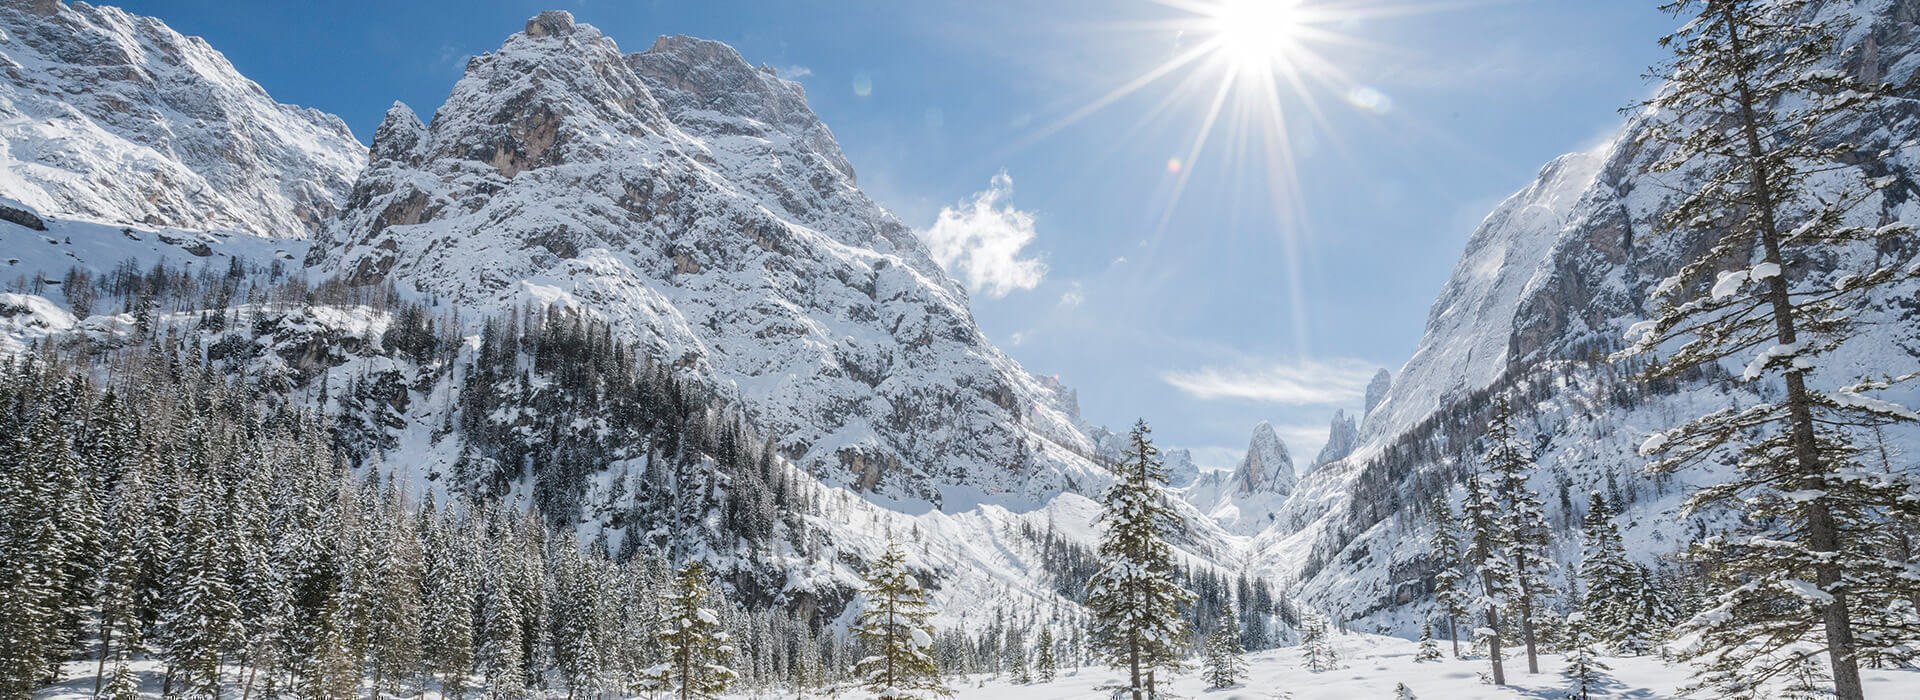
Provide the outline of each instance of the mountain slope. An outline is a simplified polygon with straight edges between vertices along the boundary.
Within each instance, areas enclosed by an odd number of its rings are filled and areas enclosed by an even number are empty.
[[[309,260],[316,272],[364,285],[383,283],[466,306],[507,309],[522,303],[571,305],[612,320],[616,332],[741,400],[750,417],[778,437],[781,452],[826,479],[885,497],[958,505],[995,497],[1028,504],[1104,477],[1088,458],[1091,442],[1060,396],[990,344],[973,323],[964,291],[933,264],[913,232],[862,194],[830,134],[807,109],[799,86],[752,67],[724,44],[668,37],[641,54],[624,55],[612,40],[561,11],[535,17],[497,51],[474,58],[428,128],[399,106],[375,134],[373,160]]]
[[[1473,468],[1491,392],[1510,392],[1525,417],[1522,434],[1536,438],[1538,470],[1532,486],[1548,501],[1549,516],[1562,529],[1578,521],[1591,489],[1629,505],[1621,520],[1634,556],[1647,565],[1717,527],[1728,512],[1683,516],[1677,506],[1686,491],[1722,477],[1711,468],[1658,479],[1641,474],[1637,447],[1649,432],[1726,405],[1752,400],[1770,389],[1739,382],[1739,366],[1711,368],[1677,383],[1646,386],[1631,379],[1632,366],[1607,362],[1630,324],[1647,317],[1647,291],[1713,242],[1707,233],[1665,233],[1658,220],[1692,184],[1690,168],[1656,175],[1650,167],[1664,151],[1644,138],[1648,114],[1632,117],[1611,144],[1549,163],[1536,181],[1502,204],[1482,223],[1433,308],[1422,343],[1361,427],[1360,444],[1351,455],[1311,473],[1256,545],[1261,568],[1301,581],[1305,597],[1356,618],[1372,616],[1378,626],[1409,633],[1425,604],[1425,507]],[[1808,12],[1855,20],[1831,66],[1909,87],[1828,137],[1856,147],[1842,167],[1896,183],[1853,214],[1859,223],[1920,222],[1920,158],[1908,141],[1920,124],[1910,80],[1920,65],[1920,3],[1904,0],[1833,0],[1814,4]],[[1911,371],[1920,366],[1920,288],[1891,289],[1861,318],[1870,332],[1838,353],[1809,381],[1832,382],[1837,375]],[[1920,244],[1911,240],[1884,249],[1854,248],[1844,255],[1885,262],[1913,261]],[[1563,577],[1579,551],[1570,532],[1562,530],[1556,552]],[[1887,431],[1890,448],[1909,451],[1920,439],[1911,428]],[[1837,261],[1811,261],[1816,280]],[[1913,406],[1915,395],[1891,397]]]
[[[0,3],[0,169],[0,196],[16,199],[46,214],[105,222],[205,230],[236,230],[267,237],[306,238],[331,216],[365,160],[365,151],[337,116],[277,103],[202,39],[180,35],[156,19],[134,16],[115,8],[45,0]]]

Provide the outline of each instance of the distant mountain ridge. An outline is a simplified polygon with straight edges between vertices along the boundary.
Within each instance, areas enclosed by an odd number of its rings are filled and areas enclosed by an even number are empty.
[[[274,238],[307,238],[337,213],[340,200],[365,163],[365,150],[339,118],[319,111],[277,103],[200,38],[182,36],[158,20],[132,15],[116,8],[46,0],[0,2],[0,135],[0,196],[16,199],[45,214],[111,223],[126,222],[165,227],[234,230]]]

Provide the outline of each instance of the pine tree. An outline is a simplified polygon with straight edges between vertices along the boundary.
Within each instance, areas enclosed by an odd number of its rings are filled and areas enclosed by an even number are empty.
[[[136,676],[128,666],[125,660],[121,659],[114,666],[109,682],[97,693],[97,697],[103,700],[139,700],[138,680]]]
[[[1035,673],[1037,680],[1043,683],[1049,683],[1056,679],[1058,667],[1055,651],[1056,642],[1053,636],[1051,625],[1043,625],[1040,630],[1036,644]]]
[[[475,644],[473,621],[477,599],[477,573],[472,553],[451,512],[426,525],[423,613],[423,651],[429,672],[438,675],[444,692],[457,697],[465,691],[467,674],[473,665]],[[422,513],[433,514],[429,505]]]
[[[1585,623],[1600,642],[1620,650],[1628,637],[1637,633],[1634,611],[1638,598],[1637,571],[1628,559],[1611,509],[1600,491],[1590,493],[1588,510],[1583,522],[1582,555],[1579,578],[1583,586],[1579,610]]]
[[[525,634],[520,607],[513,599],[510,587],[505,585],[502,577],[495,577],[486,594],[482,608],[482,641],[478,653],[478,658],[493,698],[516,698],[524,696],[525,658],[523,650]]]
[[[1655,70],[1666,83],[1647,103],[1652,116],[1647,140],[1666,149],[1655,170],[1683,172],[1696,186],[1663,216],[1665,228],[1702,231],[1713,243],[1653,290],[1654,317],[1630,328],[1628,355],[1661,355],[1646,374],[1665,379],[1723,361],[1746,362],[1745,381],[1775,380],[1777,388],[1653,436],[1641,448],[1657,474],[1733,456],[1736,475],[1689,497],[1689,511],[1726,508],[1744,515],[1739,531],[1703,541],[1690,554],[1710,564],[1721,592],[1710,608],[1677,630],[1692,642],[1677,650],[1702,666],[1695,685],[1723,695],[1742,695],[1794,666],[1796,658],[1779,650],[1805,640],[1826,651],[1838,698],[1860,700],[1859,661],[1920,636],[1904,562],[1888,557],[1882,547],[1888,511],[1910,513],[1917,496],[1911,484],[1859,465],[1857,443],[1864,429],[1916,417],[1912,411],[1868,396],[1897,380],[1821,375],[1834,390],[1809,385],[1822,357],[1859,335],[1854,313],[1874,303],[1874,291],[1920,272],[1875,253],[1912,234],[1904,224],[1881,225],[1881,190],[1896,180],[1867,176],[1890,142],[1852,144],[1832,137],[1853,124],[1890,89],[1832,68],[1856,60],[1840,50],[1846,24],[1803,0],[1674,0],[1663,7],[1686,21],[1661,43],[1674,57]]]
[[[1566,664],[1563,674],[1573,685],[1572,697],[1586,700],[1607,681],[1604,672],[1610,668],[1598,659],[1594,647],[1597,641],[1592,626],[1583,613],[1575,612],[1568,616],[1566,627]]]
[[[890,543],[886,552],[874,561],[866,575],[865,604],[859,615],[856,631],[868,653],[853,669],[866,688],[881,700],[916,698],[950,693],[941,680],[931,652],[933,636],[929,620],[932,615],[917,580],[907,569],[905,558],[897,546]]]
[[[1485,625],[1474,629],[1475,644],[1486,644],[1491,670],[1491,680],[1496,685],[1505,685],[1504,658],[1501,635],[1502,626],[1500,612],[1504,605],[1512,573],[1504,553],[1504,542],[1500,510],[1490,499],[1478,474],[1474,474],[1467,479],[1463,515],[1467,524],[1468,544],[1465,559],[1478,573],[1482,594],[1476,603],[1482,609]]]
[[[1484,460],[1488,469],[1490,495],[1501,511],[1497,526],[1512,583],[1507,603],[1512,606],[1526,651],[1529,673],[1538,673],[1538,635],[1536,627],[1536,613],[1541,607],[1540,597],[1551,588],[1545,571],[1551,560],[1547,550],[1550,530],[1541,501],[1529,484],[1534,464],[1529,448],[1519,436],[1509,398],[1503,395],[1495,398],[1485,440],[1489,444]]]
[[[694,561],[679,570],[666,594],[664,615],[658,635],[661,644],[666,650],[666,660],[648,672],[656,687],[679,700],[692,700],[719,697],[739,676],[728,664],[735,653],[716,611],[709,606],[712,596],[706,566]]]
[[[1436,497],[1430,509],[1434,531],[1429,543],[1429,553],[1435,570],[1433,585],[1435,602],[1446,617],[1448,635],[1456,658],[1460,656],[1458,621],[1469,614],[1466,563],[1460,544],[1461,538],[1458,522],[1446,497],[1442,494]]]
[[[373,686],[399,694],[399,683],[421,668],[423,557],[420,540],[414,526],[415,518],[407,517],[400,496],[389,483],[370,517],[373,525],[371,545],[375,548],[371,580],[375,582],[368,597],[367,635]]]
[[[1024,640],[1024,631],[1017,626],[1009,626],[1006,632],[1005,642],[1002,646],[1002,652],[1010,679],[1013,683],[1023,685],[1031,683],[1033,679],[1028,663]]]
[[[217,505],[218,499],[204,487],[190,502],[183,537],[184,548],[176,555],[168,575],[175,598],[163,614],[160,635],[167,659],[176,670],[184,674],[184,683],[189,692],[207,696],[218,696],[221,683],[221,663],[228,648],[243,632],[239,624],[240,611],[227,577],[231,533],[220,524],[224,519]]]
[[[1205,649],[1205,667],[1203,673],[1211,689],[1222,689],[1236,687],[1247,675],[1236,615],[1229,609],[1222,616],[1214,631],[1208,638]]]
[[[1176,583],[1172,549],[1166,538],[1179,527],[1179,516],[1169,507],[1163,485],[1167,477],[1145,421],[1139,421],[1131,433],[1129,456],[1118,467],[1117,481],[1105,492],[1100,522],[1105,526],[1097,552],[1105,563],[1089,584],[1087,606],[1093,614],[1092,643],[1111,666],[1129,670],[1129,688],[1133,700],[1143,700],[1154,668],[1178,668],[1181,642],[1187,638],[1181,609],[1195,597]]]
[[[1643,565],[1632,565],[1629,574],[1629,587],[1626,592],[1627,603],[1623,612],[1625,617],[1620,626],[1621,634],[1614,647],[1624,654],[1644,654],[1653,652],[1680,616],[1672,600],[1673,592],[1662,589],[1652,571]]]
[[[1413,660],[1417,663],[1436,661],[1442,659],[1442,654],[1432,637],[1432,628],[1431,623],[1423,621],[1420,637],[1418,641],[1418,649]]]
[[[30,429],[17,431],[0,461],[0,552],[8,563],[0,568],[0,619],[0,695],[26,697],[46,680],[49,668],[58,658],[54,653],[62,644],[56,631],[61,617],[62,585],[67,540],[59,530],[57,487],[42,466],[51,458],[48,454],[64,445],[63,433],[46,424],[53,422],[43,416]]]
[[[1339,668],[1338,654],[1332,643],[1328,621],[1318,613],[1307,611],[1302,613],[1300,622],[1301,646],[1304,667],[1311,672],[1319,673]]]
[[[361,677],[361,671],[357,655],[351,644],[351,624],[339,597],[329,599],[319,614],[318,631],[309,667],[311,671],[305,696],[318,699],[352,698],[356,696]],[[508,691],[518,685],[510,683],[495,687],[495,698],[520,697]]]
[[[1415,694],[1403,683],[1396,683],[1394,700],[1417,700]]]

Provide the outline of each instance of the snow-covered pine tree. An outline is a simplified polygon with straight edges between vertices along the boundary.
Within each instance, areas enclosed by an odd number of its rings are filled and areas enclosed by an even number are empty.
[[[865,647],[867,655],[855,665],[854,672],[865,688],[880,700],[906,700],[946,695],[950,692],[942,681],[932,653],[933,631],[929,622],[932,614],[918,581],[908,569],[905,556],[897,546],[890,542],[884,554],[873,562],[866,574],[865,601],[857,619],[856,633]]]
[[[100,656],[96,669],[95,689],[100,692],[107,675],[109,659],[122,659],[121,651],[140,645],[143,627],[140,615],[139,594],[143,569],[139,543],[155,526],[147,504],[151,495],[144,470],[136,463],[122,470],[113,488],[106,520],[102,568],[96,582],[95,598],[99,616],[96,634],[100,642]]]
[[[656,687],[677,700],[699,700],[718,697],[737,679],[738,674],[727,665],[734,655],[734,650],[715,610],[709,606],[713,597],[706,567],[697,561],[683,566],[676,574],[666,595],[664,617],[660,622],[659,639],[666,652],[666,660],[648,671]]]
[[[1567,617],[1565,628],[1565,667],[1562,673],[1572,685],[1571,698],[1586,700],[1606,682],[1605,671],[1611,668],[1599,660],[1595,647],[1598,642],[1592,624],[1582,612],[1574,612]]]
[[[0,553],[7,562],[0,570],[0,628],[0,694],[25,697],[45,681],[70,644],[62,630],[67,598],[67,568],[72,542],[64,528],[61,464],[78,461],[70,454],[67,430],[51,412],[43,409],[36,415],[11,415],[7,428],[11,436],[0,448]]]
[[[231,533],[224,526],[215,484],[203,484],[189,502],[181,539],[183,546],[169,567],[169,586],[175,592],[160,621],[159,636],[171,670],[179,673],[182,687],[191,694],[218,698],[221,685],[221,662],[230,644],[240,637],[239,609],[227,575]]]
[[[1394,695],[1394,700],[1417,700],[1417,698],[1410,688],[1403,683],[1396,683]]]
[[[1432,636],[1432,626],[1430,622],[1422,621],[1421,633],[1418,643],[1418,649],[1413,660],[1418,663],[1437,661],[1443,658],[1442,653]]]
[[[524,696],[526,666],[524,649],[526,637],[520,607],[506,578],[497,572],[489,578],[481,609],[481,641],[478,651],[478,661],[492,696],[498,698],[515,698]],[[495,542],[493,553],[513,556],[503,539]],[[502,560],[495,558],[496,566]]]
[[[423,616],[424,623],[422,644],[428,674],[438,676],[443,693],[458,697],[466,691],[467,676],[474,664],[474,617],[476,613],[478,577],[469,533],[463,532],[451,508],[443,513],[436,512],[429,500],[422,513],[424,535]]]
[[[1540,498],[1528,484],[1535,465],[1530,447],[1519,435],[1511,402],[1506,395],[1495,396],[1485,438],[1487,449],[1484,458],[1488,472],[1490,496],[1500,510],[1497,526],[1512,583],[1509,600],[1526,650],[1529,673],[1538,673],[1538,638],[1535,616],[1543,604],[1540,599],[1550,588],[1546,573],[1551,560],[1548,550],[1550,530]]]
[[[1511,571],[1506,558],[1500,509],[1488,496],[1486,487],[1477,473],[1468,477],[1462,515],[1467,526],[1468,547],[1464,555],[1467,563],[1477,572],[1482,594],[1475,603],[1482,611],[1485,625],[1475,628],[1475,644],[1486,644],[1491,670],[1491,680],[1496,685],[1505,685],[1500,611],[1504,607],[1511,580]]]
[[[1444,493],[1435,498],[1429,512],[1434,530],[1429,543],[1429,552],[1434,570],[1433,586],[1435,603],[1445,617],[1454,655],[1457,659],[1460,655],[1458,621],[1469,614],[1466,563],[1461,547],[1460,526]]]
[[[1627,592],[1627,604],[1624,610],[1625,618],[1621,624],[1622,634],[1614,646],[1620,653],[1637,655],[1651,653],[1665,640],[1668,632],[1680,616],[1672,599],[1673,591],[1663,589],[1653,572],[1643,565],[1631,566],[1630,587]]]
[[[1248,675],[1240,640],[1237,618],[1230,606],[1222,615],[1214,631],[1208,638],[1205,649],[1205,665],[1202,676],[1207,679],[1210,689],[1222,689],[1236,687]]]
[[[1018,684],[1029,684],[1033,681],[1027,657],[1024,628],[1016,624],[1008,626],[1002,648],[1003,664],[1012,682]]]
[[[317,635],[314,642],[312,658],[308,660],[309,675],[304,680],[303,697],[324,698],[356,698],[361,678],[361,670],[358,658],[350,646],[351,624],[338,596],[328,599],[319,615]],[[516,679],[494,685],[492,698],[503,699],[523,697],[524,691]]]
[[[1036,649],[1034,669],[1036,679],[1042,683],[1050,683],[1057,677],[1058,669],[1058,664],[1055,652],[1056,641],[1053,636],[1051,624],[1041,627],[1036,643]]]
[[[246,479],[229,489],[228,526],[233,531],[229,538],[232,548],[229,564],[238,616],[238,660],[246,669],[240,688],[241,696],[252,697],[254,683],[262,676],[272,680],[287,661],[287,630],[293,611],[288,589],[280,565],[273,552],[265,490],[267,486],[265,479]],[[256,462],[255,467],[264,470],[270,468]]]
[[[368,598],[367,641],[373,686],[399,695],[401,683],[415,674],[421,668],[423,554],[420,539],[415,529],[416,519],[407,516],[402,498],[392,482],[388,480],[369,516],[372,527],[371,542],[377,549],[373,558],[372,580],[377,582]]]
[[[1187,637],[1182,610],[1195,596],[1176,584],[1172,549],[1166,538],[1179,527],[1179,516],[1169,505],[1163,487],[1167,476],[1144,419],[1131,430],[1128,456],[1117,468],[1117,481],[1105,492],[1099,521],[1105,526],[1097,552],[1105,564],[1090,582],[1086,605],[1092,613],[1091,643],[1110,665],[1129,670],[1129,689],[1133,700],[1143,700],[1147,691],[1148,676],[1155,668],[1178,668],[1182,644]]]
[[[139,700],[140,696],[137,677],[127,664],[125,659],[121,658],[114,666],[109,680],[104,687],[95,694],[99,700]]]
[[[1884,553],[1888,512],[1912,513],[1913,486],[1861,465],[1856,442],[1872,426],[1917,418],[1912,410],[1868,396],[1903,378],[1874,378],[1823,371],[1817,387],[1809,375],[1822,370],[1821,357],[1859,334],[1854,318],[1885,285],[1920,274],[1920,267],[1877,252],[1912,234],[1909,226],[1883,223],[1882,190],[1897,179],[1869,175],[1900,137],[1881,129],[1871,144],[1836,140],[1832,134],[1857,132],[1863,110],[1890,89],[1829,67],[1861,60],[1840,44],[1845,21],[1805,0],[1673,0],[1663,7],[1686,22],[1660,42],[1674,57],[1654,70],[1665,84],[1649,101],[1649,140],[1667,148],[1655,170],[1683,172],[1693,186],[1663,217],[1667,229],[1704,231],[1714,242],[1653,290],[1654,316],[1628,329],[1629,355],[1659,355],[1647,374],[1658,379],[1728,360],[1746,363],[1745,381],[1777,380],[1777,390],[1650,436],[1640,450],[1661,474],[1705,461],[1736,460],[1733,478],[1691,495],[1689,510],[1728,508],[1742,514],[1740,531],[1702,541],[1691,554],[1711,563],[1721,591],[1716,601],[1677,630],[1688,642],[1677,651],[1701,665],[1696,686],[1735,696],[1793,668],[1795,655],[1779,653],[1785,645],[1806,642],[1825,650],[1840,699],[1862,698],[1859,660],[1920,637],[1920,619],[1908,599],[1907,564]]]
[[[1301,639],[1300,644],[1304,667],[1311,672],[1319,673],[1339,668],[1338,654],[1332,643],[1330,625],[1325,617],[1315,611],[1303,611],[1301,615],[1300,630]]]
[[[1582,586],[1579,611],[1586,626],[1600,643],[1619,649],[1628,636],[1640,631],[1632,627],[1638,595],[1637,570],[1627,558],[1618,528],[1614,522],[1614,513],[1600,490],[1591,491],[1582,529],[1582,558],[1578,575]]]
[[[594,580],[588,561],[572,534],[568,533],[558,539],[549,558],[551,584],[557,594],[552,598],[553,640],[556,651],[554,658],[572,695],[591,695],[607,684],[608,649],[603,649],[598,631],[601,625],[598,597],[599,582]]]

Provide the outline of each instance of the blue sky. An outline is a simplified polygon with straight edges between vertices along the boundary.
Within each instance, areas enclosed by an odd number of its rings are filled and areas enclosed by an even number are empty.
[[[1358,409],[1360,386],[1374,367],[1398,368],[1418,341],[1428,308],[1478,219],[1555,155],[1600,144],[1621,120],[1617,110],[1651,89],[1641,77],[1670,21],[1649,2],[1575,0],[1301,1],[1311,22],[1280,59],[1310,76],[1275,90],[1284,129],[1222,117],[1196,150],[1214,94],[1226,94],[1229,106],[1260,94],[1247,80],[1222,86],[1225,58],[1187,66],[1108,102],[1101,98],[1209,39],[1185,9],[1148,0],[749,2],[220,2],[122,2],[210,42],[278,99],[338,113],[364,141],[396,98],[426,115],[439,105],[470,55],[491,50],[539,9],[565,8],[636,52],[662,34],[687,34],[727,41],[754,63],[773,65],[806,85],[813,107],[832,128],[870,195],[945,247],[958,277],[973,284],[975,316],[992,339],[1038,374],[1056,374],[1078,390],[1086,416],[1115,427],[1145,415],[1164,445],[1193,448],[1204,466],[1229,467],[1257,420],[1272,420],[1301,462],[1316,452],[1335,408]],[[1276,144],[1291,154],[1288,178],[1274,176]]]

